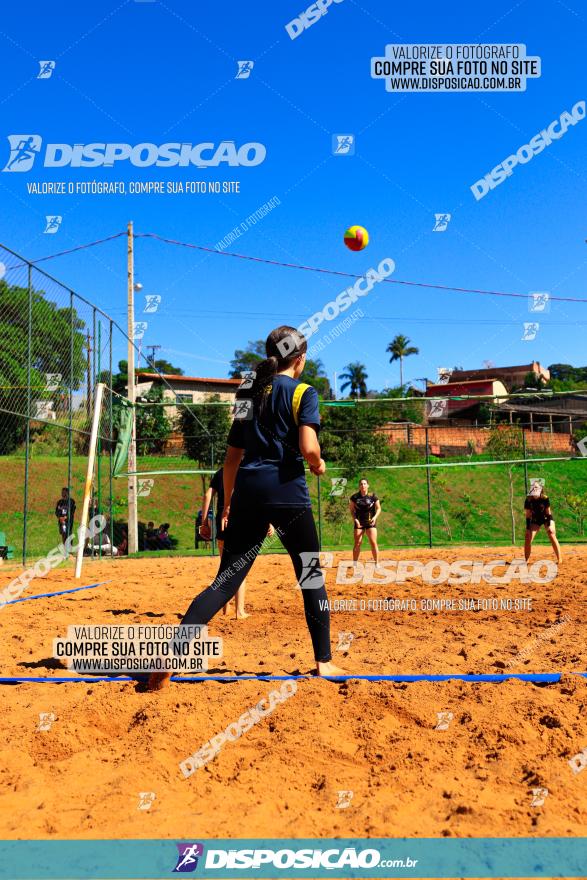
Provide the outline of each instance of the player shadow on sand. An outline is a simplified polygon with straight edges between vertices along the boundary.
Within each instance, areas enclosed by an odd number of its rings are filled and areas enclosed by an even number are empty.
[[[60,659],[51,657],[36,661],[24,661],[17,664],[20,667],[31,669],[41,668],[59,670],[66,668]]]

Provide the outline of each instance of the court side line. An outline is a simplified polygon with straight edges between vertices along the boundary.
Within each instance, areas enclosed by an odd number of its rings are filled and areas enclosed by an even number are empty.
[[[453,681],[498,683],[512,679],[537,683],[558,683],[564,673],[550,673],[463,674],[451,674],[381,675],[358,675],[323,676],[324,679],[337,682],[360,680],[375,682],[387,681],[412,683],[422,681]],[[137,673],[133,676],[117,676],[43,677],[16,676],[12,677],[0,677],[0,684],[29,683],[66,683],[70,682],[91,684],[100,682],[121,683],[140,680],[146,677],[149,673]],[[178,676],[171,679],[174,683],[186,683],[211,681],[218,682],[254,681],[315,680],[321,678],[315,675],[298,674],[288,675],[196,676]],[[570,674],[587,678],[587,672],[571,672]]]
[[[89,585],[45,594],[41,594],[19,598],[8,602],[4,602],[0,603],[0,607],[2,606],[14,604],[25,601],[42,598],[57,596],[93,588],[112,582],[112,578],[110,580]]]

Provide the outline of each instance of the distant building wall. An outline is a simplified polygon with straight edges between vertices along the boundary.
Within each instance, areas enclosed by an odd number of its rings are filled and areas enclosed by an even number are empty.
[[[484,453],[491,434],[488,429],[467,427],[462,428],[438,426],[428,428],[428,440],[431,454],[458,454],[465,450],[470,450],[476,454]],[[426,445],[426,429],[420,425],[406,424],[389,426],[379,429],[379,433],[387,435],[389,446],[408,445],[424,453]],[[569,434],[524,431],[527,451],[543,450],[549,452],[570,453],[572,449]]]

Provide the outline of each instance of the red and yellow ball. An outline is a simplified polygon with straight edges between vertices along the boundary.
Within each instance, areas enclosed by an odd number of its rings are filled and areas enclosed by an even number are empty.
[[[363,226],[358,225],[354,225],[349,227],[344,234],[344,243],[351,251],[359,251],[364,249],[369,243],[369,235],[367,231]]]

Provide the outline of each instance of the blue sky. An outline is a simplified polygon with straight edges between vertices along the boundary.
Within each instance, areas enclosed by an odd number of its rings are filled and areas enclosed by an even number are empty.
[[[42,168],[19,174],[0,174],[0,242],[33,259],[124,230],[132,218],[136,229],[211,247],[274,195],[281,203],[229,249],[259,257],[361,274],[388,256],[396,261],[395,279],[522,293],[543,289],[559,296],[587,297],[586,156],[587,121],[580,122],[477,203],[468,187],[587,94],[583,62],[587,13],[578,2],[496,0],[490,4],[424,2],[410,6],[377,0],[343,0],[292,42],[284,26],[305,8],[306,1],[205,4],[175,0],[113,3],[30,3],[5,9],[0,27],[0,161],[6,164],[9,133],[39,133],[46,143],[255,141],[267,146],[266,161],[254,168],[136,168],[125,162],[110,169]],[[366,364],[371,389],[398,383],[399,372],[384,350],[395,334],[404,332],[421,351],[405,363],[405,378],[435,377],[437,366],[479,367],[488,359],[498,366],[532,361],[585,364],[585,304],[553,302],[533,342],[521,341],[523,321],[533,320],[526,301],[382,284],[360,302],[365,316],[320,355],[330,376],[354,359]],[[341,279],[186,250],[147,239],[136,240],[136,276],[147,293],[163,297],[156,315],[135,315],[149,324],[144,343],[162,345],[162,354],[192,375],[226,376],[232,353],[280,323],[299,324],[344,289]],[[542,58],[542,75],[520,93],[394,94],[370,76],[370,57],[383,55],[386,43],[443,43],[526,43],[528,54]],[[126,311],[126,255],[124,238],[41,265],[124,324]],[[100,180],[240,180],[240,195],[29,196],[26,182]],[[368,248],[357,254],[345,249],[341,236],[350,224],[364,224],[371,238]],[[342,158],[331,153],[332,133],[354,133],[357,154]],[[47,214],[61,214],[64,222],[56,235],[43,234]],[[52,78],[37,80],[39,59],[57,60]],[[238,59],[256,62],[248,80],[235,79]],[[432,232],[435,212],[453,215],[445,233]]]

